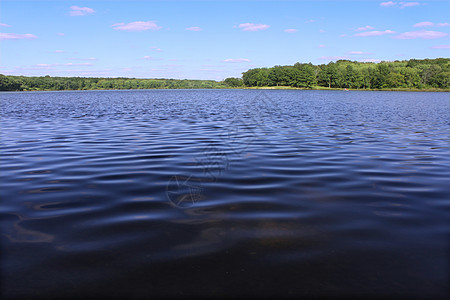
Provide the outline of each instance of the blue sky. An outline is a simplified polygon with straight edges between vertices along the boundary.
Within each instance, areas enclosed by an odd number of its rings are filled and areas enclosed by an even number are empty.
[[[291,65],[297,62],[326,63],[340,59],[363,61],[402,60],[413,58],[450,57],[450,1],[415,1],[188,1],[75,1],[59,0],[35,1],[1,0],[0,7],[0,74],[39,76],[126,77],[149,78],[205,79],[222,80],[228,77],[240,77],[242,72],[254,67],[270,67],[276,65]]]

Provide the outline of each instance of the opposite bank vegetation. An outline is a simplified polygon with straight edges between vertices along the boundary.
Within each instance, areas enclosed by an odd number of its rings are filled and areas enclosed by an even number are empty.
[[[358,62],[346,60],[340,60],[326,64],[316,65],[309,63],[297,63],[292,66],[276,66],[269,68],[254,68],[243,73],[241,78],[228,78],[223,81],[201,80],[151,79],[121,78],[62,77],[50,77],[49,75],[41,77],[11,76],[0,75],[0,91],[28,91],[51,90],[91,90],[114,89],[204,89],[227,88],[261,88],[272,89],[291,88],[314,89],[352,89],[375,90],[425,90],[450,91],[450,58],[438,58],[436,59],[416,59],[388,62]]]

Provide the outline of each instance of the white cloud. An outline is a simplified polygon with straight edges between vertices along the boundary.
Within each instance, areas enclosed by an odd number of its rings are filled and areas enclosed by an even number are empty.
[[[373,54],[369,52],[357,51],[348,51],[347,54],[352,55],[366,55]]]
[[[66,51],[60,50],[56,50],[52,52],[56,53],[63,53]]]
[[[244,31],[254,31],[265,30],[269,28],[270,26],[266,24],[260,24],[248,23],[245,23],[238,25],[238,28],[240,28]]]
[[[10,27],[12,26],[4,23],[0,23],[0,27]]]
[[[231,59],[225,59],[224,62],[231,63],[237,63],[250,62],[250,59],[242,58],[237,59],[233,59],[229,58]]]
[[[415,39],[419,38],[424,39],[434,39],[449,36],[449,34],[443,32],[433,31],[422,30],[418,31],[415,31],[402,33],[394,37],[397,39]]]
[[[434,26],[434,23],[426,21],[422,22],[420,22],[413,25],[413,27],[427,27]]]
[[[363,62],[370,62],[377,63],[382,61],[380,59],[376,59],[371,58],[367,59],[362,59],[358,61]]]
[[[69,15],[72,16],[83,16],[94,13],[95,11],[94,9],[86,7],[72,6],[70,8]]]
[[[354,36],[359,37],[365,37],[376,36],[380,36],[388,34],[393,34],[397,32],[390,30],[385,30],[383,31],[368,31],[355,34]]]
[[[93,57],[85,58],[81,58],[71,57],[66,59],[72,60],[76,60],[87,61],[91,61],[96,60],[98,59]]]
[[[395,6],[396,4],[396,2],[388,1],[389,2],[384,2],[380,3],[380,6],[386,7]]]
[[[208,69],[204,68],[206,69],[199,69],[200,71],[207,72],[215,73],[219,72],[223,72],[223,70],[217,69]]]
[[[418,2],[399,2],[400,8],[403,8],[417,6],[421,4]]]
[[[93,64],[91,63],[67,63],[63,64],[63,66],[93,66]]]
[[[399,2],[387,1],[389,2],[384,2],[380,3],[380,6],[387,7],[398,7],[402,9],[408,7],[412,7],[422,5],[418,2]]]
[[[439,45],[435,46],[430,47],[433,49],[450,49],[450,45]]]
[[[155,46],[150,47],[151,50],[157,52],[162,52],[162,49],[159,48]]]
[[[284,32],[289,33],[295,33],[299,30],[295,29],[285,29]]]
[[[0,33],[0,40],[11,40],[28,39],[35,39],[38,37],[32,34],[25,34],[7,33]]]
[[[202,31],[202,28],[195,26],[194,27],[190,27],[184,29],[186,30],[191,31]]]
[[[325,48],[326,46],[322,44],[318,45],[318,48]]]
[[[155,21],[135,21],[137,22],[126,23],[128,24],[122,23],[117,23],[112,25],[113,29],[118,30],[122,30],[132,32],[136,32],[148,30],[159,30],[163,27],[158,26]]]
[[[417,28],[418,27],[432,27],[436,26],[439,27],[443,27],[450,26],[450,23],[438,23],[436,24],[432,22],[426,21],[422,22],[420,22],[413,25],[413,27]]]
[[[322,56],[318,58],[321,60],[328,60],[332,61],[339,60],[346,60],[350,58],[346,56]]]
[[[363,31],[370,30],[374,29],[374,27],[368,25],[361,27],[360,27],[354,30],[357,31]]]
[[[57,35],[62,36],[66,35],[63,33],[57,33]]]
[[[57,63],[53,64],[48,64],[42,63],[44,64],[37,64],[34,66],[39,67],[46,68],[62,66],[93,66],[93,64],[91,63],[67,63],[61,64]]]

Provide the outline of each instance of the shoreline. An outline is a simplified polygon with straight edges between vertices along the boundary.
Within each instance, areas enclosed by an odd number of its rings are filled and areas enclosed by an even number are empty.
[[[301,88],[285,86],[264,86],[260,87],[234,87],[212,88],[195,88],[191,90],[236,90],[240,89],[245,90],[297,90],[338,91],[376,91],[411,92],[450,92],[450,89],[427,88],[421,89],[399,88],[375,89],[362,89],[340,88],[315,87],[311,88]],[[0,91],[1,92],[37,92],[60,91],[114,91],[112,90],[120,91],[143,90],[190,90],[192,89],[180,88],[153,88],[149,89],[69,89],[61,90],[51,89],[29,90],[4,91]]]
[[[341,88],[332,88],[322,87],[304,88],[300,88],[285,86],[275,86],[271,87],[246,87],[242,89],[250,89],[273,90],[326,90],[330,91],[334,90],[339,91],[387,91],[410,92],[450,92],[450,89],[427,88],[420,89],[402,88],[397,88],[375,89],[363,89]]]

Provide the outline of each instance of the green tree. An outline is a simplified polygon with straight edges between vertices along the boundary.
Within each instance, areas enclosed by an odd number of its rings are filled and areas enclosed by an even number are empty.
[[[316,79],[316,75],[315,68],[310,64],[304,64],[296,63],[293,69],[291,69],[291,78],[290,85],[296,87],[312,88],[317,83]]]
[[[13,91],[20,90],[21,84],[20,82],[1,74],[0,75],[0,91]]]
[[[268,75],[268,69],[257,68],[255,69],[251,69],[246,72],[243,73],[243,81],[245,85],[250,87],[255,86],[267,86],[269,82]]]
[[[338,77],[338,70],[336,65],[334,62],[330,62],[328,65],[324,65],[320,68],[318,76],[320,85],[324,86],[328,86],[329,88],[334,87],[336,87],[336,81]]]
[[[410,88],[415,87],[419,87],[421,78],[420,80],[419,70],[415,68],[411,67],[404,67],[400,69],[400,74],[403,75],[405,86]]]
[[[386,79],[386,86],[389,87],[395,88],[404,86],[405,80],[404,76],[402,74],[398,73],[390,72]]]
[[[430,85],[434,86],[435,81],[432,79],[436,76],[442,72],[442,68],[438,65],[436,64],[428,65],[428,66],[424,68],[421,75],[422,81],[425,85]]]
[[[385,63],[379,63],[378,65],[377,63],[375,78],[374,87],[377,88],[384,88],[388,87],[387,84],[388,86],[387,80],[390,73],[390,71],[389,66]]]
[[[230,87],[241,87],[243,86],[243,82],[242,79],[238,78],[234,78],[233,77],[229,78],[226,78],[224,81],[225,85],[229,86]]]

